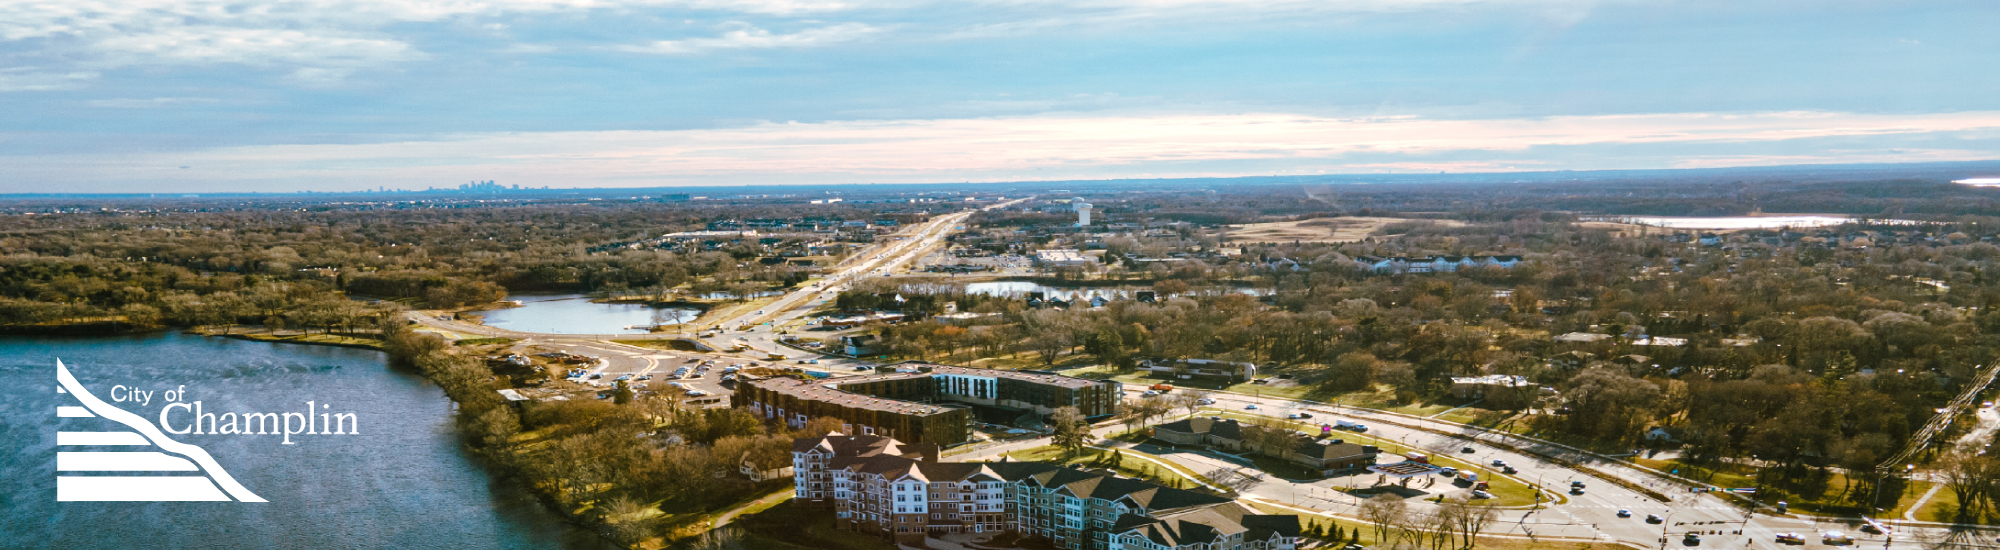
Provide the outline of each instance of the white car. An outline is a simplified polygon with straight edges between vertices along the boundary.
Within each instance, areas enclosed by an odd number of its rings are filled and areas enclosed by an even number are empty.
[[[1258,410],[1259,406],[1253,403],[1245,406],[1245,410]]]

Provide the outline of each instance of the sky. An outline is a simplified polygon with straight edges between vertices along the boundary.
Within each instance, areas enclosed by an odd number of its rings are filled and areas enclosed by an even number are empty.
[[[965,182],[1270,175],[1527,171],[2000,160],[2000,3],[1978,1],[1315,0],[0,0],[0,193],[326,191],[454,186],[474,180],[535,187]]]

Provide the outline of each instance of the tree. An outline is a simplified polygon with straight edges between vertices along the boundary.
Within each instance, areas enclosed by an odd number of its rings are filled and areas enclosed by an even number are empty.
[[[1172,394],[1169,400],[1176,407],[1185,409],[1190,417],[1198,413],[1213,393],[1206,390],[1182,388]]]
[[[1387,492],[1364,500],[1358,510],[1359,515],[1375,528],[1374,539],[1377,544],[1382,543],[1392,527],[1402,522],[1407,512],[1407,504],[1401,499]]]
[[[1066,456],[1073,456],[1081,451],[1088,442],[1089,434],[1089,426],[1081,413],[1076,407],[1068,406],[1056,409],[1050,416],[1053,443],[1064,451]]]
[[[1165,399],[1155,396],[1127,400],[1125,407],[1126,416],[1124,420],[1128,432],[1135,431],[1139,428],[1164,415],[1174,407]]]

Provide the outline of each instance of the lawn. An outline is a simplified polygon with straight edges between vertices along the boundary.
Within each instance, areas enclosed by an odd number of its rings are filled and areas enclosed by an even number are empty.
[[[1790,509],[1806,513],[1832,515],[1862,515],[1865,511],[1863,505],[1843,498],[1843,488],[1848,486],[1849,479],[1843,472],[1830,472],[1826,480],[1824,494],[1815,499],[1805,497],[1780,487],[1764,486],[1755,500],[1765,503],[1787,502]],[[1666,472],[1678,471],[1681,476],[1721,488],[1758,487],[1754,467],[1737,464],[1724,464],[1713,467],[1695,466],[1676,460],[1647,459],[1634,457],[1631,462]],[[1932,486],[1931,482],[1918,480],[1905,482],[1903,492],[1894,508],[1887,511],[1885,515],[1898,518]],[[1935,496],[1918,515],[1919,519],[1937,521],[1925,514],[1937,513],[1938,500],[1949,500],[1948,491]],[[1867,482],[1857,482],[1854,491],[1870,490]]]
[[[1302,526],[1309,529],[1320,525],[1337,526],[1342,533],[1341,542],[1328,545],[1320,548],[1337,548],[1346,541],[1353,540],[1352,533],[1359,532],[1359,544],[1372,548],[1387,548],[1388,542],[1378,546],[1375,537],[1375,529],[1367,523],[1338,517],[1310,513],[1288,507],[1247,500],[1248,505],[1265,514],[1299,515]],[[1591,550],[1597,548],[1627,548],[1608,545],[1601,546],[1590,543],[1557,541],[1537,541],[1512,538],[1480,537],[1474,547],[1483,550]],[[1316,536],[1307,536],[1313,540],[1323,540]]]
[[[896,546],[875,536],[836,529],[833,524],[833,512],[829,510],[805,510],[796,506],[796,501],[785,500],[760,512],[738,516],[728,527],[741,529],[740,547],[745,548],[780,550],[894,550]]]

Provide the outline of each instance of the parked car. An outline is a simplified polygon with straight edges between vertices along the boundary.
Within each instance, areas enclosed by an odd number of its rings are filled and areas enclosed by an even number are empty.
[[[1492,494],[1483,490],[1474,490],[1469,494],[1475,499],[1487,499],[1494,498]]]

